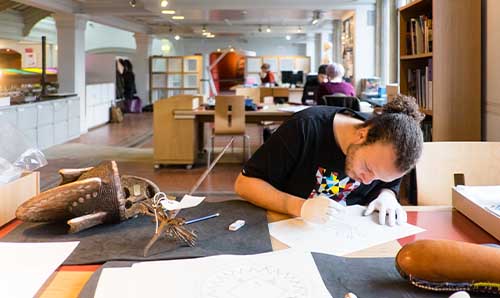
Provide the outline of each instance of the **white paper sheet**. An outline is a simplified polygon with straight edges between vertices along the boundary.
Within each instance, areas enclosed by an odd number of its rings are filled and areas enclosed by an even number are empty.
[[[279,107],[278,110],[280,111],[291,112],[295,113],[301,111],[310,107],[311,106],[300,105],[296,105],[298,106],[293,106]]]
[[[205,198],[206,197],[192,196],[187,194],[185,195],[184,195],[180,202],[180,209],[182,209],[194,207],[200,204]]]
[[[307,298],[322,298],[331,297],[323,282],[312,257],[309,253],[292,250],[284,250],[275,252],[256,255],[238,256],[227,255],[192,259],[136,263],[132,268],[133,273],[132,278],[138,284],[158,285],[141,288],[141,297],[164,297],[189,298],[280,298],[284,297]]]
[[[317,225],[304,222],[302,219],[295,218],[269,224],[270,234],[275,238],[293,248],[300,249],[306,251],[316,252],[342,256],[356,251],[411,235],[424,231],[424,229],[409,224],[399,225],[392,227],[378,224],[378,212],[370,216],[362,216],[365,207],[357,205],[347,207],[345,213],[336,215],[334,219],[326,224],[322,225]]]
[[[131,277],[132,271],[131,267],[121,267],[119,268],[104,268],[101,273],[97,286],[94,298],[108,298],[112,297],[129,298],[142,297],[137,295],[135,283]],[[146,287],[150,285],[145,285]]]
[[[77,246],[79,242],[23,243],[18,243],[2,242],[0,245],[0,297],[19,298],[32,298],[43,285],[45,282]]]

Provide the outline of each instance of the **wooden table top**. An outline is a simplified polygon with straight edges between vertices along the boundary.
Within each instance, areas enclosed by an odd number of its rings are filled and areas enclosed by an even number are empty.
[[[490,235],[463,215],[451,207],[446,206],[442,207],[436,206],[408,206],[406,209],[408,213],[408,222],[426,229],[425,232],[379,245],[348,255],[348,257],[394,257],[402,245],[421,239],[446,239],[463,241],[480,244],[487,243],[491,243],[500,244],[497,240]],[[100,266],[100,263],[95,265],[73,266],[61,266],[45,284],[36,297],[47,298],[70,298],[77,297],[82,288],[90,277]],[[0,229],[0,238],[4,236],[22,222],[15,220]],[[268,212],[268,220],[271,222],[288,218],[288,216],[272,212]],[[274,251],[288,247],[272,237],[271,237]]]

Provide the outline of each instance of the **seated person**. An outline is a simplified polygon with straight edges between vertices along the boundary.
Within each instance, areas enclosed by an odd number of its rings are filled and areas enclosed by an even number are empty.
[[[270,66],[268,63],[264,63],[261,67],[260,78],[261,76],[261,81],[262,85],[269,83],[272,86],[274,86],[276,82],[275,79],[274,73],[270,70]]]
[[[307,81],[304,87],[304,89],[302,97],[302,104],[307,105],[307,104],[311,104],[310,102],[306,102],[309,96],[308,95],[309,91],[314,93],[313,105],[317,104],[315,100],[318,89],[320,84],[328,81],[327,79],[326,72],[327,64],[319,65],[317,79],[312,80],[312,79]]]
[[[343,81],[343,77],[345,73],[344,67],[341,64],[335,63],[327,66],[326,73],[328,78],[328,82],[320,84],[317,94],[316,101],[322,102],[323,95],[332,95],[337,93],[341,93],[347,96],[356,96],[355,91],[352,85]]]
[[[304,220],[315,223],[325,223],[340,209],[339,205],[369,204],[364,215],[379,211],[379,223],[391,225],[406,223],[406,214],[397,199],[401,177],[414,167],[422,152],[423,138],[420,121],[424,118],[413,98],[401,95],[383,107],[382,112],[367,119],[364,115],[342,107],[325,106],[309,108],[297,113],[278,128],[247,162],[235,183],[235,190],[241,197],[254,204],[266,209],[294,216],[301,216]]]

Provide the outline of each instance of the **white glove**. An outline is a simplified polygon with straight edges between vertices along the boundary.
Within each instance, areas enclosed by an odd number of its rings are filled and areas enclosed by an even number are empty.
[[[345,207],[339,203],[325,196],[320,195],[310,199],[305,200],[302,206],[301,211],[301,216],[305,221],[318,224],[323,224],[330,220],[335,214],[341,213],[345,212]]]
[[[395,194],[391,191],[387,189],[383,189],[377,198],[370,203],[364,213],[365,216],[372,214],[376,209],[379,213],[379,222],[381,225],[385,225],[386,215],[388,216],[388,225],[393,227],[397,221],[397,224],[402,224],[407,222],[407,217],[406,213],[402,207],[397,200]]]

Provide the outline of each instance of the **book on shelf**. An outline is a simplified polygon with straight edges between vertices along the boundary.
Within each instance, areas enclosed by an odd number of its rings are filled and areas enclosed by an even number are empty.
[[[428,53],[432,53],[432,19],[425,15],[421,15],[416,18],[410,18],[407,23],[406,34],[406,49],[407,47],[406,55],[415,55]]]
[[[423,109],[432,110],[432,59],[428,59],[427,64],[418,68],[408,68],[407,79],[407,89],[408,95],[415,97],[419,106]]]

